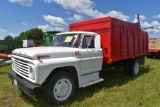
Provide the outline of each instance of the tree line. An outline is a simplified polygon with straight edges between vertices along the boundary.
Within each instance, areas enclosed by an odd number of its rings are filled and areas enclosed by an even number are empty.
[[[41,29],[37,28],[33,28],[31,29],[21,33],[20,34],[19,36],[13,37],[10,35],[7,36],[3,39],[6,40],[35,40],[33,41],[37,44],[42,44],[43,40],[43,37],[44,33]]]

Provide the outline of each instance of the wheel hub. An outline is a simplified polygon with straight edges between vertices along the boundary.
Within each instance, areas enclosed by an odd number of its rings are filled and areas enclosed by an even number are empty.
[[[67,79],[62,79],[60,80],[56,83],[56,84],[54,88],[54,92],[53,92],[56,99],[61,101],[64,100],[70,95],[72,88],[71,82]]]
[[[137,75],[139,71],[139,64],[137,63],[135,63],[134,69],[134,73]]]

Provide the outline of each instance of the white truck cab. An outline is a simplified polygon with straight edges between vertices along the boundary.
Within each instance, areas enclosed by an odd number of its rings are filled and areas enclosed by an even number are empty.
[[[43,47],[23,48],[14,50],[12,53],[12,68],[13,70],[8,72],[13,84],[22,92],[26,93],[30,96],[34,96],[35,92],[43,90],[47,91],[46,92],[46,97],[49,104],[62,104],[69,100],[72,96],[77,85],[79,88],[84,87],[103,81],[103,79],[99,77],[99,72],[102,68],[103,59],[103,55],[100,40],[100,35],[96,33],[92,32],[84,32],[80,31],[78,32],[72,32],[58,33],[52,42],[51,46]]]

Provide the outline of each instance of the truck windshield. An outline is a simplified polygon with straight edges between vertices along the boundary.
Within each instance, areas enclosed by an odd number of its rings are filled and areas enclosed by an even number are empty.
[[[53,40],[51,43],[51,46],[56,46],[71,47],[78,48],[80,44],[80,39],[81,35],[80,37],[81,34],[77,34],[73,33],[75,34],[65,34],[57,35]]]

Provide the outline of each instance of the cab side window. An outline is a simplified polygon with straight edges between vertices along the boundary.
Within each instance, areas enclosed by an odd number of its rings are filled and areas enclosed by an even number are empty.
[[[90,35],[85,35],[83,39],[82,46],[82,48],[95,48],[94,43],[94,36]]]

